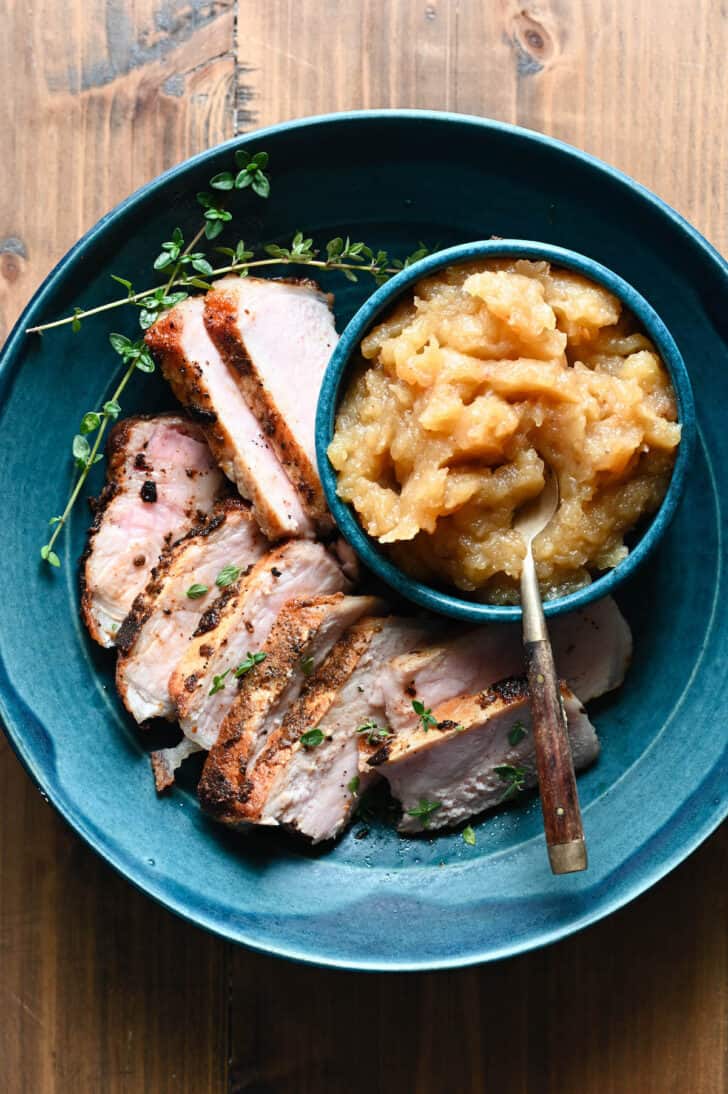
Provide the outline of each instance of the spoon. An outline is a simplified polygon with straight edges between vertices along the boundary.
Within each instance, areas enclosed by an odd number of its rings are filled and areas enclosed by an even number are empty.
[[[559,499],[558,480],[552,469],[545,465],[545,484],[541,493],[517,512],[513,527],[523,538],[526,550],[521,577],[521,600],[523,620],[523,638],[528,680],[535,751],[546,839],[552,872],[558,875],[587,869],[587,854],[565,713],[544,615],[532,548],[533,540],[547,526],[557,510]]]

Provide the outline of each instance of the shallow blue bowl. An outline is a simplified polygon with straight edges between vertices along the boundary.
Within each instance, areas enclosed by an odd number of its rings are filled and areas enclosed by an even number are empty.
[[[677,214],[637,184],[590,157],[538,134],[476,118],[415,112],[377,112],[301,120],[251,135],[190,160],[143,188],[102,220],[72,249],[37,292],[0,356],[0,490],[6,516],[0,529],[3,569],[3,615],[0,627],[0,718],[30,777],[76,831],[112,866],[167,908],[222,936],[266,952],[333,966],[393,970],[451,967],[504,957],[552,942],[603,917],[652,885],[699,844],[727,813],[725,668],[728,628],[724,604],[725,500],[728,496],[728,266],[709,244]],[[52,574],[37,561],[49,517],[63,505],[71,476],[70,441],[82,413],[110,396],[117,366],[107,342],[110,330],[135,334],[136,314],[123,308],[91,318],[75,337],[68,328],[31,339],[23,329],[116,297],[115,273],[146,285],[159,245],[179,225],[189,239],[200,222],[195,196],[215,173],[229,169],[237,146],[269,151],[273,185],[268,203],[233,195],[235,227],[226,241],[286,242],[297,229],[307,229],[318,243],[347,234],[402,257],[421,239],[431,247],[459,244],[489,234],[538,240],[587,253],[634,285],[666,321],[690,371],[699,417],[698,441],[686,477],[684,497],[648,566],[618,588],[618,600],[635,633],[635,657],[622,689],[589,707],[603,745],[599,762],[578,779],[591,863],[588,872],[555,879],[549,870],[537,797],[475,821],[476,845],[466,845],[459,834],[404,841],[386,823],[368,822],[369,836],[358,839],[356,825],[332,848],[313,852],[271,832],[238,839],[201,815],[194,793],[194,762],[170,795],[157,799],[149,772],[149,740],[128,720],[115,696],[113,657],[90,642],[78,619],[77,560],[84,543],[89,513],[79,506],[60,550],[64,568]],[[138,373],[124,396],[124,414],[175,406],[161,378]],[[332,273],[321,282],[336,295],[337,325],[342,330],[370,293],[371,282],[348,283]],[[94,470],[89,492],[100,490],[102,465]]]
[[[324,376],[318,406],[316,426],[316,445],[319,470],[328,502],[340,530],[365,564],[402,596],[428,609],[476,623],[519,620],[521,607],[496,606],[421,583],[397,567],[378,543],[364,531],[352,506],[342,501],[337,494],[337,475],[326,454],[334,429],[337,405],[348,383],[351,364],[356,364],[362,337],[423,277],[445,268],[471,261],[505,257],[546,261],[578,272],[609,289],[633,313],[654,344],[669,371],[677,399],[682,435],[670,483],[662,504],[627,557],[619,565],[573,593],[545,602],[545,613],[550,616],[569,611],[613,593],[653,551],[673,517],[681,495],[695,436],[695,407],[689,376],[677,345],[655,310],[636,289],[607,267],[580,253],[550,244],[514,239],[502,239],[471,242],[439,251],[411,265],[381,287],[363,304],[342,334]]]

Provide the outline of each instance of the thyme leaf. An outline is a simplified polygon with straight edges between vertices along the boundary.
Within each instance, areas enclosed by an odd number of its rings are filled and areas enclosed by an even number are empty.
[[[417,806],[407,811],[407,815],[420,820],[421,824],[424,829],[428,828],[433,814],[442,807],[442,802],[430,801],[426,799],[420,799]]]
[[[392,736],[391,730],[385,727],[380,727],[373,719],[369,719],[357,728],[355,732],[359,735],[365,736],[367,744],[373,745]]]
[[[258,652],[254,653],[248,653],[241,663],[237,667],[234,672],[234,676],[238,679],[245,675],[254,667],[265,660],[267,655],[265,652]]]
[[[306,748],[312,748],[317,747],[324,741],[324,734],[319,728],[314,728],[301,735],[300,740],[301,744]]]
[[[501,804],[514,798],[525,788],[526,769],[520,766],[506,764],[494,766],[493,771],[507,784],[503,794],[496,804]]]
[[[475,846],[476,842],[476,837],[474,829],[468,825],[462,830],[462,838],[465,843],[470,846]]]
[[[426,733],[433,726],[437,726],[437,719],[434,717],[430,708],[426,708],[423,702],[419,700],[412,700],[412,707],[421,722],[422,728]]]

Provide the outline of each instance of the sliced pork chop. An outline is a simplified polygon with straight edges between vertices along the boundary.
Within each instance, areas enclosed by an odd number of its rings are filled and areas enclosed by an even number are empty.
[[[252,770],[248,770],[245,789],[236,811],[237,820],[267,825],[279,824],[296,831],[316,843],[336,837],[349,820],[353,805],[372,777],[369,768],[359,773],[359,729],[377,724],[383,712],[372,704],[373,687],[383,662],[418,643],[428,631],[427,623],[390,617],[366,619],[350,630],[340,641],[288,713],[279,729],[269,737],[269,742]],[[301,737],[316,728],[324,738],[315,747],[307,747]]]
[[[276,450],[289,478],[294,482],[304,500],[304,507],[321,529],[331,525],[317,471],[314,441],[316,407],[323,374],[337,340],[329,298],[312,281],[287,281],[234,276],[220,279],[206,298],[205,319],[209,331],[223,357],[235,372],[242,392]]]
[[[296,597],[328,594],[344,590],[349,585],[338,564],[322,545],[306,540],[292,540],[263,556],[238,584],[230,586],[203,617],[181,661],[170,679],[170,692],[184,734],[208,750],[214,745],[221,725],[236,696],[238,679],[233,675],[249,654],[261,652],[279,612],[286,602]],[[261,666],[256,664],[250,671],[255,673]]]
[[[223,472],[237,487],[242,496],[250,500],[261,528],[273,540],[286,536],[314,536],[314,525],[304,510],[296,490],[241,392],[234,375],[223,360],[217,348],[210,338],[204,323],[204,298],[192,296],[164,314],[147,332],[145,338],[176,396],[203,429],[209,445]]]
[[[297,699],[308,678],[325,660],[344,632],[366,613],[381,609],[381,602],[372,597],[352,597],[336,594],[332,596],[291,601],[282,609],[264,645],[265,661],[244,680],[221,728],[217,742],[208,756],[198,790],[199,799],[206,811],[227,823],[237,823],[238,809],[247,796],[246,774],[255,764],[268,739],[274,734],[290,707]]]
[[[198,752],[203,751],[199,745],[184,736],[181,741],[175,746],[152,752],[150,758],[156,790],[160,793],[174,785],[176,771],[189,756]]]
[[[518,797],[522,790],[537,785],[535,759],[526,679],[522,677],[502,681],[485,692],[452,700],[436,708],[437,727],[392,737],[364,764],[386,776],[393,794],[401,803],[404,812],[398,829],[408,833],[453,826],[474,815]],[[561,686],[575,768],[580,770],[595,760],[599,751],[598,739],[582,705],[567,685],[562,682]]]
[[[127,709],[139,723],[152,718],[176,719],[176,712],[169,694],[169,681],[203,615],[222,591],[215,582],[225,568],[232,564],[244,573],[265,553],[268,546],[248,506],[238,499],[227,499],[217,507],[210,521],[201,529],[194,530],[163,554],[145,590],[137,598],[118,632],[116,644],[120,651],[116,671],[116,686]]]
[[[224,480],[198,426],[172,414],[153,417],[129,418],[118,423],[111,432],[108,445],[107,484],[94,506],[94,518],[80,570],[82,616],[92,637],[104,647],[113,647],[117,632],[138,594],[143,590],[163,549],[206,519],[224,490]]]
[[[508,676],[520,674],[524,666],[520,625],[493,624],[468,631],[460,636],[392,661],[382,672],[379,685],[389,725],[399,733],[418,727],[418,719],[412,705],[414,698],[431,708],[457,695],[472,693]],[[577,611],[548,621],[557,671],[584,703],[622,684],[632,653],[632,638],[629,626],[612,599],[606,598]]]

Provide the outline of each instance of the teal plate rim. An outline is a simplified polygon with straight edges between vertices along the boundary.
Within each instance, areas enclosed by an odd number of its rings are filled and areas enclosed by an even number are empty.
[[[207,911],[201,904],[191,911],[185,898],[143,874],[138,861],[115,850],[105,835],[97,830],[45,771],[42,756],[35,755],[25,740],[23,721],[34,719],[24,700],[11,686],[5,666],[0,660],[0,718],[14,751],[41,793],[90,847],[122,876],[175,914],[222,937],[245,945],[253,950],[317,966],[375,971],[407,972],[463,967],[513,956],[543,947],[583,929],[614,912],[649,889],[691,854],[719,825],[728,814],[728,791],[711,798],[705,791],[711,771],[664,825],[653,832],[649,842],[621,863],[619,885],[601,887],[599,899],[592,907],[553,927],[532,931],[527,939],[483,951],[422,960],[394,960],[340,959],[289,945],[270,937],[260,939]],[[161,189],[191,168],[226,151],[287,130],[365,120],[427,120],[432,122],[468,124],[557,150],[601,175],[606,175],[630,189],[681,230],[693,246],[713,261],[715,272],[728,292],[728,262],[695,228],[663,200],[624,173],[565,142],[516,126],[471,115],[436,111],[394,109],[343,112],[302,118],[260,129],[215,146],[188,159],[136,190],[90,228],[53,268],[33,296],[13,328],[0,354],[0,401],[15,376],[18,356],[31,315],[41,310],[47,297],[55,290],[69,261],[143,198]],[[635,859],[640,859],[638,874],[630,869]],[[657,844],[660,854],[646,853]]]

